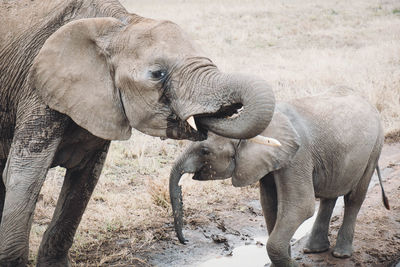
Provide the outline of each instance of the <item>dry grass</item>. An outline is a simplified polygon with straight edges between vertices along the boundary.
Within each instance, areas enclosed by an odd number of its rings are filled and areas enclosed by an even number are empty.
[[[282,100],[317,93],[331,86],[340,84],[352,87],[369,98],[381,112],[386,134],[396,136],[400,130],[400,12],[400,3],[396,0],[375,1],[371,0],[308,1],[300,0],[289,1],[223,0],[219,1],[171,0],[142,0],[132,1],[124,0],[124,4],[133,12],[149,17],[173,20],[184,28],[215,63],[224,71],[248,73],[260,76],[271,84],[278,99]],[[155,249],[157,240],[170,238],[173,234],[171,212],[168,202],[168,177],[171,163],[188,142],[170,140],[164,141],[141,134],[135,131],[131,140],[124,142],[113,142],[103,173],[78,230],[71,254],[77,266],[106,266],[122,264],[135,265],[147,265],[139,255],[141,251]],[[229,181],[206,182],[200,183],[185,177],[182,181],[186,216],[191,225],[207,224],[209,213],[227,209],[241,209],[241,201],[248,199],[258,199],[258,191],[253,187],[237,189],[232,187]],[[41,236],[50,220],[62,181],[63,169],[51,170],[42,192],[42,196],[37,206],[31,237],[31,256],[34,261]]]

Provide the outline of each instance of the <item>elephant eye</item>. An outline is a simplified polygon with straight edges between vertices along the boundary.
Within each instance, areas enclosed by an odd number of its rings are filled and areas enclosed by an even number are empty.
[[[150,78],[154,80],[162,80],[166,75],[166,71],[164,70],[158,70],[154,71],[150,71]]]

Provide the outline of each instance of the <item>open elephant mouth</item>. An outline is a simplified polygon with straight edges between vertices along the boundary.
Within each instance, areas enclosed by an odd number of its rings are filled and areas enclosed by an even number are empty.
[[[192,177],[193,180],[201,181],[214,180],[220,180],[229,178],[231,176],[219,175],[214,171],[210,169],[210,166],[205,166],[204,164],[198,171],[194,172],[194,173]]]
[[[167,119],[167,135],[169,138],[180,139],[187,139],[193,141],[202,141],[207,139],[209,129],[208,122],[210,120],[222,119],[227,120],[234,119],[240,116],[244,106],[240,103],[236,103],[231,105],[222,107],[217,111],[213,113],[204,113],[200,114],[192,115],[183,120],[174,114],[171,114]]]
[[[205,178],[209,177],[209,174],[205,174],[205,166],[202,166],[200,170],[196,171],[192,177],[193,180],[199,180],[197,181],[207,180],[209,180]]]
[[[183,120],[182,120],[174,114],[171,114],[167,119],[167,128],[166,133],[168,138],[177,139],[187,139],[193,141],[202,141],[207,139],[207,136],[208,130],[202,127],[200,128],[194,129],[187,121]]]
[[[220,180],[227,179],[231,177],[232,177],[235,168],[235,164],[232,160],[223,170],[219,169],[218,171],[213,167],[213,163],[209,164],[203,164],[198,170],[193,173],[192,179],[195,180],[201,181],[212,180]]]

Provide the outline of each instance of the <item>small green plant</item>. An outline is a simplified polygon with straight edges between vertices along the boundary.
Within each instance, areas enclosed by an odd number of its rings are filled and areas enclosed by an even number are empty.
[[[331,10],[331,15],[338,15],[338,12],[332,9]]]
[[[392,13],[395,14],[400,14],[400,9],[395,8],[397,9],[393,9]]]
[[[113,233],[111,232],[116,232],[122,229],[123,228],[123,224],[120,220],[116,219],[112,219],[112,220],[107,222],[105,226],[105,227],[106,232]]]

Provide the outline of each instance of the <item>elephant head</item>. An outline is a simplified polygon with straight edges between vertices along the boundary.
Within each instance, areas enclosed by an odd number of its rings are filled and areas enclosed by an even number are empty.
[[[215,65],[196,48],[177,25],[168,21],[159,21],[137,17],[123,21],[109,17],[82,19],[70,22],[60,28],[48,38],[35,59],[30,71],[30,83],[46,105],[55,110],[68,115],[76,123],[98,137],[109,140],[124,140],[130,137],[132,127],[150,135],[178,139],[205,140],[208,130],[222,136],[233,138],[249,138],[257,135],[266,128],[272,117],[275,102],[273,92],[264,81],[240,75],[231,75],[220,72]]]
[[[280,140],[281,146],[269,146],[246,140],[239,140],[226,138],[211,134],[207,140],[195,143],[188,147],[186,151],[177,159],[171,171],[169,185],[171,205],[173,209],[174,223],[175,228],[178,238],[181,243],[185,243],[185,239],[182,232],[183,220],[183,213],[181,188],[179,184],[180,179],[184,173],[194,173],[193,179],[198,180],[213,180],[224,179],[232,177],[232,184],[237,187],[247,186],[256,182],[270,172],[277,170],[289,163],[296,153],[300,146],[300,138],[287,116],[279,112],[275,112],[273,117],[267,129],[263,131],[262,135],[269,136]]]

